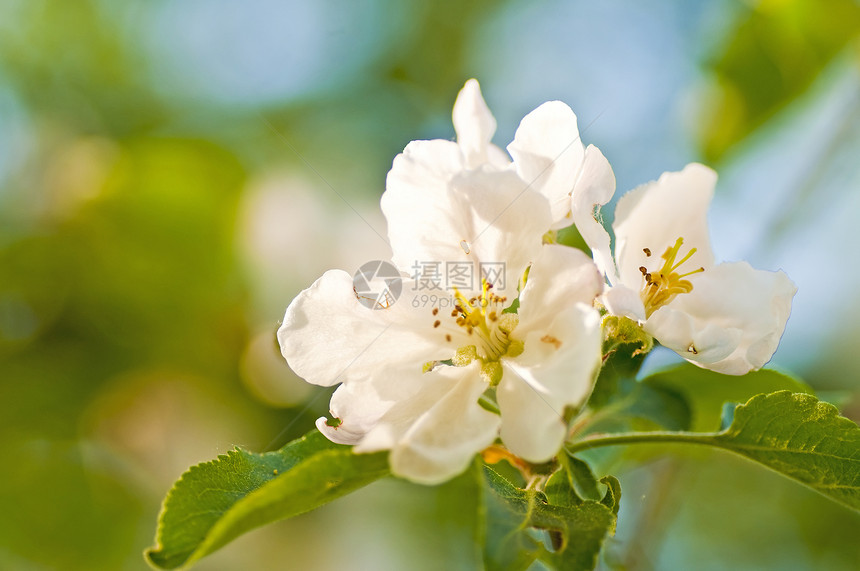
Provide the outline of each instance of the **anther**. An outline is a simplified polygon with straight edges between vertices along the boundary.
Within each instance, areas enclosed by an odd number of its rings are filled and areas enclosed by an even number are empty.
[[[651,251],[650,249],[646,247],[647,248],[643,248],[643,252],[645,253],[646,257],[650,257],[651,255]]]
[[[550,335],[544,335],[540,340],[544,342],[548,343],[552,345],[557,349],[561,348],[562,342],[556,338]]]
[[[438,308],[433,308],[432,313],[434,316],[438,314],[439,310]]]
[[[440,320],[436,320],[433,325],[434,328],[436,328],[440,326],[441,322]]]
[[[644,278],[644,284],[640,294],[645,305],[647,318],[659,308],[672,301],[677,295],[691,292],[694,284],[682,278],[705,271],[703,267],[698,268],[689,272],[679,274],[675,271],[691,258],[698,251],[695,247],[686,252],[685,256],[679,257],[684,241],[680,236],[671,247],[670,245],[661,257],[664,261],[662,267],[651,274],[642,266],[638,267]],[[650,257],[650,249],[642,248],[646,255]]]

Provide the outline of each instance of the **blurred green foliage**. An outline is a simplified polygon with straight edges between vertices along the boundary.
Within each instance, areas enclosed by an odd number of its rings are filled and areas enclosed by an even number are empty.
[[[707,112],[707,121],[701,133],[704,158],[711,162],[718,160],[730,149],[806,90],[824,67],[851,42],[856,42],[860,36],[860,4],[853,0],[761,0],[748,3],[749,7],[742,10],[737,22],[724,44],[709,59],[708,68],[716,78],[716,92]]]

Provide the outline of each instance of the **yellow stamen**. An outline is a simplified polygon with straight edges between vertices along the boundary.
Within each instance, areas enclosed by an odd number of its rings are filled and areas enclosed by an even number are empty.
[[[703,267],[681,274],[677,273],[677,269],[691,258],[696,252],[697,248],[691,248],[680,260],[676,261],[683,243],[683,238],[679,237],[673,246],[668,247],[661,257],[664,261],[662,267],[657,271],[649,272],[645,266],[640,266],[639,270],[643,275],[643,285],[640,291],[640,295],[646,310],[646,317],[650,317],[653,312],[673,300],[677,295],[691,292],[694,286],[690,281],[682,278],[705,271]],[[644,248],[646,255],[650,254],[650,249]]]
[[[475,345],[478,351],[477,358],[486,366],[482,369],[485,379],[492,384],[497,381],[502,369],[487,363],[497,363],[500,358],[511,353],[522,353],[522,343],[511,338],[511,333],[519,322],[516,314],[501,312],[507,299],[492,292],[493,285],[482,278],[480,295],[467,299],[463,293],[454,288],[454,298],[455,310],[452,314],[457,325],[476,338]]]

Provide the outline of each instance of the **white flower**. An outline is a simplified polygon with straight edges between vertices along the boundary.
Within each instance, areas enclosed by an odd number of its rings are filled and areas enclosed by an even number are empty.
[[[331,441],[356,445],[357,453],[390,449],[392,473],[428,485],[444,481],[465,469],[475,454],[490,445],[499,434],[512,453],[533,462],[548,461],[559,449],[567,432],[563,417],[565,406],[579,407],[591,392],[594,370],[600,361],[600,320],[590,303],[601,289],[601,278],[589,258],[577,250],[551,244],[540,248],[522,293],[518,314],[502,312],[512,301],[496,296],[486,284],[480,297],[471,303],[461,291],[457,310],[413,306],[402,298],[383,310],[372,310],[357,301],[350,276],[339,270],[329,271],[290,304],[278,334],[282,352],[292,368],[310,383],[326,386],[341,382],[329,405],[334,422],[321,418],[316,425]],[[477,402],[483,393],[494,385],[501,416],[488,412]]]
[[[694,364],[726,374],[741,375],[763,366],[775,352],[789,315],[796,287],[785,273],[756,270],[745,262],[715,264],[710,245],[706,214],[716,183],[716,172],[695,162],[679,172],[665,173],[657,180],[638,187],[621,198],[617,204],[613,226],[615,237],[614,265],[609,250],[609,236],[592,214],[596,207],[608,202],[609,196],[584,195],[574,206],[590,230],[582,232],[597,257],[608,261],[603,268],[611,287],[602,298],[611,314],[628,316],[642,323],[644,330]]]
[[[439,483],[463,471],[477,453],[500,437],[513,453],[532,462],[548,461],[559,449],[565,436],[564,408],[581,406],[592,390],[594,371],[600,360],[601,337],[598,314],[591,304],[602,289],[601,275],[588,257],[575,249],[542,243],[542,237],[552,222],[549,201],[519,177],[501,150],[489,143],[496,125],[480,96],[477,82],[470,81],[459,95],[453,115],[458,141],[414,141],[395,159],[382,200],[395,265],[416,278],[404,281],[401,298],[384,309],[373,310],[358,302],[350,275],[338,270],[328,272],[290,304],[278,335],[283,354],[295,372],[313,384],[328,386],[341,383],[329,403],[333,420],[319,419],[316,426],[332,441],[356,445],[356,452],[389,450],[392,473],[418,482]],[[413,290],[429,280],[428,267],[446,268],[446,263],[471,266],[474,283],[455,288],[453,297],[440,291],[437,304],[414,303],[425,292]],[[494,387],[500,415],[487,410],[478,402],[483,394]],[[507,311],[517,294],[517,286],[528,267],[528,281],[519,296],[518,313]],[[487,265],[505,264],[503,276],[485,271]]]

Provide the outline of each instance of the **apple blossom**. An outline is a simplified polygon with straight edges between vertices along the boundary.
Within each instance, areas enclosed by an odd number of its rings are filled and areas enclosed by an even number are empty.
[[[600,354],[599,317],[589,304],[600,291],[599,273],[583,253],[559,245],[542,246],[522,293],[518,313],[505,312],[510,300],[494,294],[490,283],[482,279],[482,293],[467,300],[467,293],[457,292],[453,311],[441,311],[438,307],[415,309],[401,300],[377,312],[360,303],[353,291],[351,277],[343,271],[330,271],[292,301],[278,334],[282,352],[292,368],[309,382],[326,386],[341,382],[329,405],[335,421],[318,420],[318,428],[335,443],[356,444],[358,453],[389,449],[393,473],[421,483],[441,482],[464,470],[473,455],[492,443],[499,433],[512,452],[534,463],[548,460],[557,452],[565,436],[564,407],[581,405],[590,393]],[[482,408],[478,401],[483,392],[495,386],[501,417]]]
[[[589,230],[581,232],[598,258],[609,261],[602,266],[610,286],[602,298],[608,312],[637,320],[645,331],[692,363],[721,373],[739,375],[761,368],[775,352],[789,315],[796,287],[783,271],[773,272],[753,269],[747,262],[715,263],[708,234],[707,213],[716,182],[716,172],[694,162],[679,172],[664,173],[657,181],[644,184],[623,196],[617,204],[613,226],[615,237],[614,264],[609,247],[609,235],[592,215],[610,197],[587,194],[574,201],[575,217],[582,217]]]
[[[453,112],[457,141],[413,141],[394,161],[381,202],[388,224],[394,264],[404,273],[403,291],[417,290],[429,277],[417,266],[448,263],[471,264],[475,282],[451,288],[450,295],[438,297],[449,305],[422,306],[402,299],[375,310],[358,301],[350,275],[339,270],[329,271],[290,304],[278,333],[282,353],[294,371],[311,383],[326,386],[341,383],[330,400],[331,420],[319,419],[316,426],[332,441],[354,445],[357,452],[390,450],[390,464],[394,474],[422,483],[439,483],[463,471],[475,455],[500,437],[511,452],[530,462],[546,462],[558,452],[566,434],[565,407],[580,407],[590,394],[600,357],[600,325],[593,301],[603,288],[599,271],[584,253],[564,246],[543,245],[542,238],[552,223],[552,209],[546,197],[521,178],[501,151],[490,143],[495,126],[474,79],[462,89]],[[505,276],[485,272],[485,264],[504,264]],[[499,415],[489,405],[480,403],[482,396],[496,397]],[[519,296],[516,312],[511,303]]]

